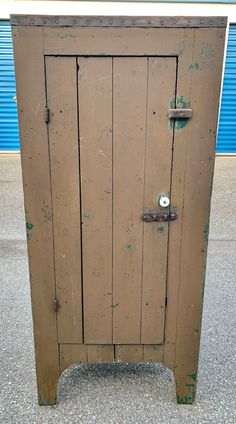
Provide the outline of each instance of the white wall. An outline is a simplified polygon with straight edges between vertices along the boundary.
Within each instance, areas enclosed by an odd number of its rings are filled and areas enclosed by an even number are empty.
[[[4,18],[8,19],[10,14],[30,14],[75,15],[159,15],[166,16],[170,15],[183,16],[228,16],[228,21],[236,23],[236,4],[232,5],[224,4],[213,4],[159,3],[141,3],[117,2],[61,1],[31,1],[9,0],[0,0],[0,18]]]

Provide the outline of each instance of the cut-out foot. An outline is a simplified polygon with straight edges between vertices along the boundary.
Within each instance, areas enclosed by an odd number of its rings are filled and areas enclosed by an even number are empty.
[[[177,402],[179,404],[187,404],[192,405],[195,401],[196,396],[197,378],[197,373],[194,372],[189,374],[183,375],[178,375],[176,372],[175,375],[176,390]]]

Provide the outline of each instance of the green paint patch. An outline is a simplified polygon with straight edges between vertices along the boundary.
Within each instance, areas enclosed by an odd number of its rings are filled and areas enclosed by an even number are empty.
[[[107,292],[106,295],[111,296],[113,294],[111,292]]]
[[[115,308],[120,304],[118,303],[114,304],[113,305],[112,303],[111,308]]]
[[[91,215],[89,213],[85,213],[84,212],[83,217],[85,220],[90,220],[91,219]]]
[[[197,63],[193,63],[195,64],[190,64],[188,69],[189,71],[192,70],[199,70],[200,69],[200,65]]]
[[[158,233],[164,233],[166,231],[166,227],[165,227],[161,226],[163,227],[158,227],[157,230]]]
[[[192,378],[193,381],[196,382],[197,374],[198,373],[191,373],[193,374],[188,374],[187,376]]]
[[[66,33],[64,34],[57,34],[57,38],[62,39],[72,38],[76,38],[76,35],[74,35],[70,33]]]
[[[180,404],[185,404],[185,405],[189,404],[193,404],[195,399],[195,396],[193,395],[186,396],[182,397],[177,395],[177,403]]]
[[[26,229],[28,230],[32,230],[34,226],[32,223],[26,222]]]
[[[199,334],[199,329],[194,329],[194,334],[197,335]]]
[[[128,244],[124,246],[124,250],[128,252],[130,252],[132,249],[132,245],[130,244]]]
[[[209,231],[209,224],[206,224],[204,228],[204,231],[203,232],[205,241],[209,240],[208,239]]]
[[[190,108],[190,103],[186,101],[185,100],[183,96],[177,96],[176,99],[177,100],[173,99],[170,101],[170,106],[169,104],[170,109],[180,108],[181,109],[186,109]],[[187,124],[188,120],[187,118],[182,118],[178,119],[169,119],[169,127],[172,131],[173,129],[173,128],[178,131],[179,130],[183,129]]]

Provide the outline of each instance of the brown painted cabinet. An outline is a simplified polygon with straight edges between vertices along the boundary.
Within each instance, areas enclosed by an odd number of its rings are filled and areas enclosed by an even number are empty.
[[[56,403],[58,378],[64,369],[74,363],[160,361],[174,371],[178,403],[192,403],[195,397],[211,188],[226,22],[225,18],[52,17],[27,16],[12,16],[23,174],[38,388],[40,405]]]

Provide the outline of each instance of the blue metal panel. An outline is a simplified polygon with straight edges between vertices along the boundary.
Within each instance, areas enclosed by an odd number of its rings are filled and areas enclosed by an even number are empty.
[[[0,151],[19,151],[19,141],[18,124],[16,100],[16,90],[14,68],[13,53],[11,33],[11,29],[9,21],[0,21]]]
[[[218,133],[217,148],[217,153],[236,153],[236,25],[230,25],[225,68],[223,84],[222,97],[220,116]]]

